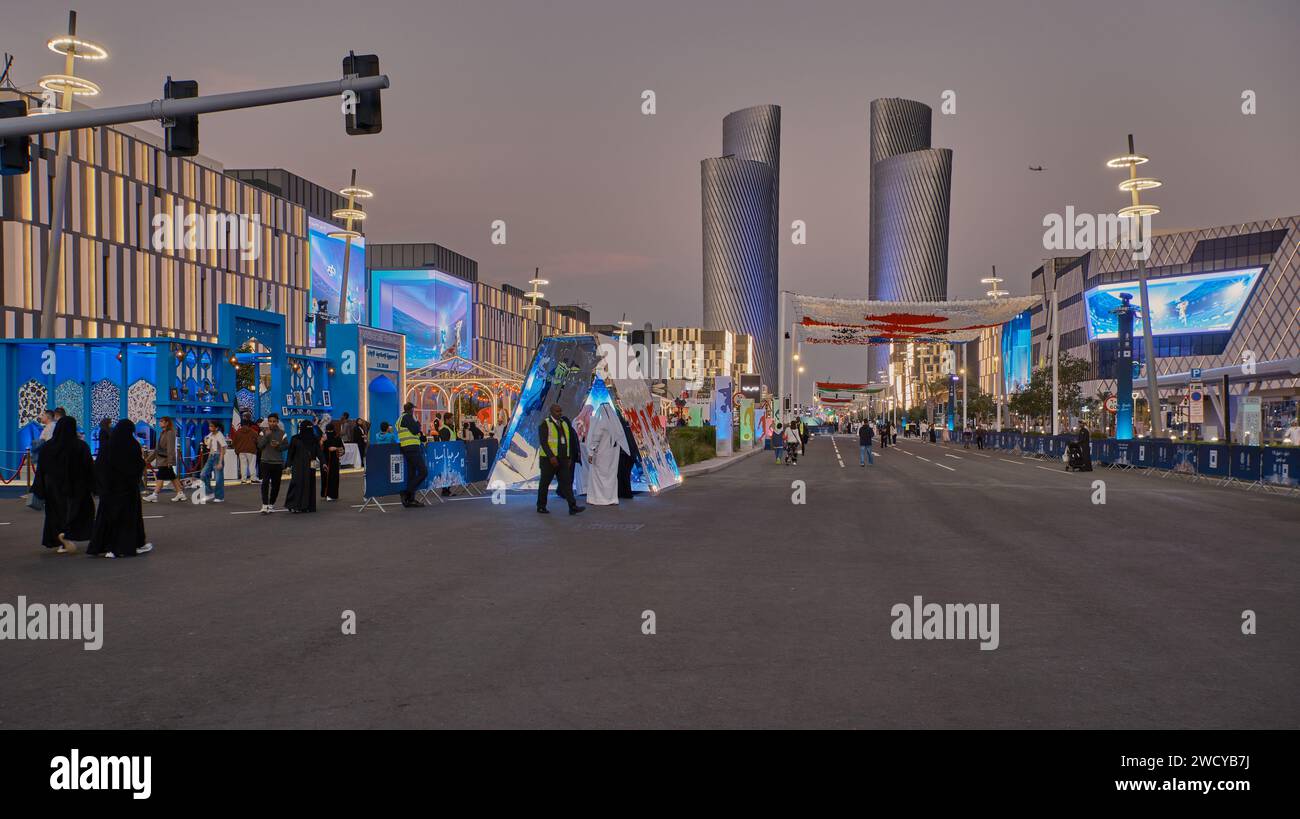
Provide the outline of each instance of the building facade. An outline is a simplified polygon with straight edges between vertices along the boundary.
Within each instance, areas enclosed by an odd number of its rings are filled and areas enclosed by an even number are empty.
[[[774,389],[777,382],[777,366],[779,290],[779,191],[781,107],[767,104],[732,112],[723,121],[723,156],[701,162],[703,278],[703,328],[745,334],[753,338],[755,363],[766,384]]]
[[[303,207],[224,174],[219,164],[207,158],[168,158],[158,137],[130,126],[75,130],[72,134],[70,174],[55,335],[65,338],[124,338],[162,335],[212,343],[218,339],[217,305],[227,303],[282,313],[286,318],[286,345],[291,352],[304,352],[310,345],[308,323],[309,256],[307,215]],[[38,333],[53,194],[51,166],[55,159],[53,135],[33,136],[33,162],[29,174],[0,178],[0,331],[6,338],[29,338]],[[241,251],[238,238],[229,232],[187,245],[183,227],[187,219],[198,225],[248,225],[249,249]],[[183,226],[179,234],[171,230],[174,222]]]
[[[1300,358],[1300,215],[1219,227],[1153,235],[1147,264],[1149,289],[1154,307],[1156,369],[1160,376],[1187,375],[1195,368],[1206,372],[1226,368],[1233,377],[1233,406],[1240,395],[1260,396],[1264,404],[1264,438],[1276,437],[1295,416],[1300,379],[1282,374],[1272,364]],[[1032,291],[1050,295],[1054,287],[1059,303],[1060,350],[1090,361],[1091,377],[1083,386],[1085,398],[1115,390],[1118,346],[1111,313],[1120,292],[1131,292],[1138,303],[1136,264],[1129,249],[1093,250],[1072,260],[1061,260],[1032,272]],[[1032,316],[1033,361],[1040,362],[1049,354],[1046,311],[1035,309]],[[1161,402],[1178,424],[1183,391],[1164,389]],[[1148,373],[1142,344],[1135,340],[1132,354]],[[1141,318],[1135,322],[1135,338],[1141,338]]]
[[[906,99],[889,98],[873,100],[870,106],[870,206],[868,298],[881,300],[926,301],[946,299],[952,160],[952,150],[931,148],[931,109],[922,103]],[[871,371],[879,371],[889,361],[887,350],[873,348],[870,354]]]

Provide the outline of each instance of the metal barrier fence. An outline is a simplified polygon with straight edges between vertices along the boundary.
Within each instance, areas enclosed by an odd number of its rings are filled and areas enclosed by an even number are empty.
[[[1160,477],[1180,476],[1195,480],[1211,480],[1223,485],[1235,485],[1294,494],[1300,493],[1300,447],[1251,446],[1216,442],[1184,442],[1171,439],[1154,439],[1142,438],[1126,440],[1092,438],[1089,445],[1093,464],[1106,467],[1140,470],[1145,474]],[[1010,431],[986,432],[982,433],[984,447],[1047,460],[1064,460],[1067,444],[1076,440],[1076,435],[1043,435]],[[962,443],[961,432],[953,429],[944,436],[948,442]]]

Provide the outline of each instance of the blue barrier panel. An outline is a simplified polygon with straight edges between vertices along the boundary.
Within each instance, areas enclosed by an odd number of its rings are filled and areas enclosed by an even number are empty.
[[[420,489],[437,489],[466,484],[466,445],[462,440],[428,442],[424,448],[429,474]]]
[[[1254,446],[1234,446],[1231,451],[1231,469],[1230,474],[1233,479],[1253,482],[1261,479],[1262,473],[1262,447]]]
[[[1300,485],[1300,448],[1288,447],[1269,447],[1263,449],[1261,460],[1261,479],[1267,483],[1276,484],[1291,487]]]
[[[1227,477],[1229,473],[1230,457],[1228,446],[1224,444],[1203,444],[1196,447],[1197,451],[1196,467],[1199,474],[1216,477]]]
[[[494,437],[465,442],[466,450],[465,465],[466,463],[465,475],[467,484],[486,480],[492,463],[495,459],[499,443]]]
[[[1149,468],[1155,465],[1156,441],[1148,439],[1137,439],[1130,442],[1129,453],[1129,461],[1133,466]]]
[[[1034,443],[1034,452],[1039,455],[1046,455],[1048,450],[1048,445],[1050,440],[1048,436],[1037,436],[1037,439]]]
[[[398,445],[393,443],[372,444],[368,446],[364,479],[364,498],[380,498],[401,493],[405,490],[406,480],[405,462]]]
[[[1096,462],[1107,465],[1114,463],[1116,456],[1116,441],[1109,439],[1092,439],[1090,443],[1092,459]]]
[[[1197,472],[1197,444],[1173,444],[1173,471],[1192,474]]]
[[[1175,455],[1175,446],[1171,440],[1163,439],[1152,439],[1155,448],[1152,465],[1155,468],[1163,470],[1173,470],[1176,464]]]
[[[1111,444],[1113,454],[1111,463],[1119,465],[1131,466],[1136,455],[1134,441],[1130,439],[1121,441],[1117,440],[1109,443]]]
[[[1077,435],[1062,435],[1054,437],[1054,447],[1052,451],[1053,457],[1059,460],[1064,459],[1066,455],[1068,444],[1077,439]]]

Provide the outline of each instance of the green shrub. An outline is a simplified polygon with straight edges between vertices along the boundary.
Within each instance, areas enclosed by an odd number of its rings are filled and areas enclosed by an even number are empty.
[[[679,467],[707,460],[715,456],[716,451],[714,426],[705,425],[701,427],[670,427],[668,431],[668,442]]]

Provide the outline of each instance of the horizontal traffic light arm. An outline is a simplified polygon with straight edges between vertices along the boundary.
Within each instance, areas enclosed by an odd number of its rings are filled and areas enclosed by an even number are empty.
[[[374,77],[348,78],[324,82],[179,99],[157,99],[147,103],[99,109],[90,109],[37,116],[21,117],[0,120],[0,139],[12,137],[137,122],[156,121],[229,110],[234,110],[342,95],[348,89],[358,93],[389,88],[387,74]]]

